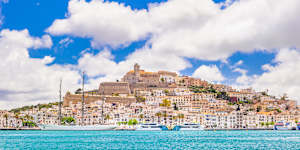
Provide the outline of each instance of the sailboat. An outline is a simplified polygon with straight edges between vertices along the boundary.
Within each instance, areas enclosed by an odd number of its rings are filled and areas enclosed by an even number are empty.
[[[79,125],[62,125],[61,122],[61,88],[62,80],[60,80],[60,88],[59,95],[60,99],[59,102],[59,106],[58,125],[52,124],[37,124],[41,130],[72,130],[85,131],[108,130],[113,130],[118,126],[114,125],[84,125],[84,120],[83,122],[84,114],[84,71],[82,74],[82,110],[82,115],[81,124]],[[103,113],[103,110],[102,111]],[[103,115],[102,116],[103,118]]]

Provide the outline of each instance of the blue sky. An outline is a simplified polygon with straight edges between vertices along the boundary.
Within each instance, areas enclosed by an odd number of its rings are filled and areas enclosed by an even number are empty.
[[[98,87],[99,82],[118,79],[136,62],[140,63],[146,70],[154,71],[162,69],[178,72],[182,75],[188,75],[214,82],[232,85],[240,88],[253,87],[260,90],[269,89],[275,93],[281,94],[286,92],[294,97],[299,97],[295,89],[300,89],[299,85],[289,86],[297,83],[290,80],[296,80],[297,73],[290,73],[297,68],[290,67],[290,63],[297,64],[298,59],[289,57],[298,55],[299,36],[297,26],[300,25],[297,18],[297,0],[286,2],[277,2],[271,5],[271,0],[262,1],[206,0],[201,1],[195,0],[184,1],[180,0],[146,0],[142,1],[124,0],[106,0],[102,1],[86,0],[86,2],[80,2],[76,0],[28,0],[24,1],[8,0],[0,0],[1,11],[0,40],[0,49],[8,49],[12,47],[21,46],[1,54],[7,63],[6,68],[0,68],[8,73],[5,79],[10,82],[0,85],[0,96],[5,97],[2,103],[25,96],[33,103],[42,102],[41,98],[53,99],[57,89],[56,80],[65,75],[65,91],[78,88],[80,79],[79,73],[83,70],[87,72],[88,82],[87,87],[91,89]],[[28,86],[37,84],[27,78],[15,77],[11,74],[18,75],[31,70],[26,68],[32,69],[28,76],[40,81],[40,84],[27,90]],[[36,97],[30,97],[29,94],[36,92],[48,82],[53,82]],[[9,66],[12,62],[9,56],[14,56],[15,50],[23,60],[15,60],[16,66]],[[26,40],[32,41],[29,45],[24,44]],[[45,76],[50,77],[45,79],[37,76]],[[14,39],[16,35],[23,37]],[[285,86],[285,91],[279,90]],[[28,83],[22,83],[25,79]],[[292,76],[287,79],[286,75]],[[20,88],[15,87],[18,83]],[[14,42],[22,44],[12,44]],[[10,93],[20,93],[14,95]],[[37,70],[45,70],[41,72]]]

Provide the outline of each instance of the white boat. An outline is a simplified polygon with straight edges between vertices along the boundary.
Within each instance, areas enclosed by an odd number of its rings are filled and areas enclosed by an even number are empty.
[[[291,127],[290,123],[285,123],[281,121],[281,122],[276,123],[274,126],[274,130],[292,130],[292,125]]]
[[[79,130],[90,131],[109,130],[113,130],[118,126],[112,125],[86,125],[82,126],[78,125],[57,125],[42,124],[38,125],[41,130],[65,130],[63,131],[72,130],[76,130],[81,131]]]
[[[200,124],[188,123],[186,123],[182,125],[177,125],[171,130],[176,131],[199,131],[204,130],[204,127]]]
[[[58,125],[48,124],[37,124],[41,130],[84,130],[88,131],[101,130],[113,130],[118,126],[114,125],[108,125],[104,124],[98,125],[84,125],[84,123],[82,119],[81,121],[81,125],[61,125],[61,123],[60,123],[62,119],[61,112],[61,90],[62,80],[60,80],[60,84],[59,97],[60,97],[59,104],[59,113],[58,117],[59,123]],[[82,118],[84,118],[84,81],[84,73],[83,71],[82,78],[82,111],[81,109],[82,114]],[[103,118],[103,113],[102,116]]]
[[[169,129],[164,125],[162,125],[154,123],[150,123],[148,124],[143,124],[137,125],[139,126],[135,129],[138,131],[164,131]]]

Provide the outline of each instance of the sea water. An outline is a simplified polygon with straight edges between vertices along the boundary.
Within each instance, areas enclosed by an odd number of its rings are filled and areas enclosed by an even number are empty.
[[[0,131],[0,149],[78,149],[185,149],[183,150],[192,149],[269,149],[300,149],[300,131]]]

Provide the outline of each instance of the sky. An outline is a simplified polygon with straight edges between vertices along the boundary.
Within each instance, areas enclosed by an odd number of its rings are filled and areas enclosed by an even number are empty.
[[[10,0],[0,0],[0,66],[0,109],[9,109],[21,106],[58,101],[59,80],[63,79],[63,92],[69,91],[73,92],[80,87],[82,70],[86,72],[86,90],[97,89],[101,81],[117,81],[128,71],[132,69],[134,63],[139,63],[144,70],[151,71],[165,70],[176,72],[181,75],[187,75],[206,80],[213,83],[220,83],[232,86],[239,89],[251,87],[258,91],[267,91],[276,96],[281,96],[285,93],[300,104],[300,53],[299,49],[300,41],[300,21],[297,16],[300,12],[300,1],[296,0],[277,1],[267,0],[174,0],[146,0],[142,1],[124,0],[28,0],[24,1]]]

